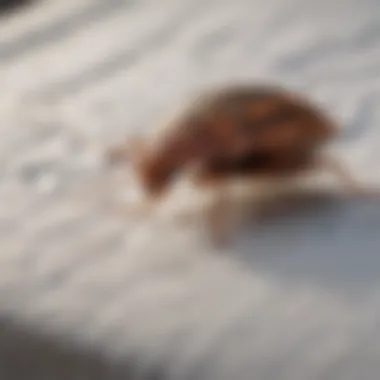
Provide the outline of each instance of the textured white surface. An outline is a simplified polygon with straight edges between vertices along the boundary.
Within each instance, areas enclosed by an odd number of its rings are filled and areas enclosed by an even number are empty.
[[[170,109],[204,86],[236,80],[276,81],[307,92],[341,121],[345,132],[336,148],[360,179],[380,185],[379,156],[380,88],[380,9],[377,0],[205,1],[201,0],[101,1],[44,1],[16,18],[5,19],[0,26],[0,164],[0,268],[0,317],[6,321],[17,321],[25,332],[13,351],[12,340],[22,333],[4,322],[0,363],[5,374],[25,378],[43,378],[43,373],[56,378],[106,378],[101,370],[88,357],[85,365],[70,355],[54,357],[49,343],[31,343],[48,335],[55,344],[90,344],[84,356],[98,354],[130,364],[137,378],[211,379],[375,379],[380,369],[380,205],[375,202],[320,202],[307,212],[291,212],[265,226],[248,226],[226,253],[210,249],[200,229],[183,229],[155,221],[120,220],[109,208],[108,195],[99,184],[114,181],[113,173],[103,165],[99,149],[132,131],[151,128]],[[123,378],[126,372],[110,372],[107,378]],[[39,354],[46,358],[40,366],[35,363]],[[20,363],[30,369],[20,373]]]

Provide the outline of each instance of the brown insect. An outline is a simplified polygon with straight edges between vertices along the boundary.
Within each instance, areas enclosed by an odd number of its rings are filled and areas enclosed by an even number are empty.
[[[207,219],[216,239],[225,236],[226,230],[228,197],[224,185],[234,179],[247,179],[253,183],[259,179],[283,179],[296,177],[302,173],[323,169],[333,172],[340,181],[345,190],[353,194],[374,193],[362,186],[352,177],[341,163],[323,154],[321,147],[337,136],[338,129],[333,121],[317,106],[313,105],[302,96],[278,87],[250,85],[230,87],[205,94],[180,116],[157,140],[150,144],[148,139],[127,142],[110,150],[110,157],[114,162],[126,160],[131,162],[146,192],[148,201],[156,202],[166,194],[179,175],[191,168],[193,182],[198,185],[207,185],[215,188],[215,198],[207,213]]]

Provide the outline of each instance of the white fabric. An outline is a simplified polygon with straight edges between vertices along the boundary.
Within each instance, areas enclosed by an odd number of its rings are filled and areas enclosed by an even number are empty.
[[[114,358],[128,364],[137,378],[145,378],[161,370],[163,378],[184,379],[375,379],[380,369],[380,206],[377,202],[321,200],[311,208],[292,210],[260,227],[252,223],[240,230],[228,251],[220,252],[210,247],[201,226],[183,228],[152,220],[121,219],[109,206],[114,193],[132,190],[132,186],[118,184],[113,174],[102,162],[102,148],[133,132],[150,131],[170,111],[207,86],[238,81],[278,82],[306,93],[320,103],[342,124],[342,138],[334,148],[360,180],[380,186],[379,122],[380,80],[379,70],[380,20],[379,4],[374,0],[209,1],[199,0],[93,1],[41,1],[1,21],[0,26],[0,153],[1,157],[0,204],[0,318],[19,325],[3,336],[1,366],[19,378],[49,373],[51,377],[100,376],[101,371],[87,358],[88,367],[67,354],[66,361],[33,341],[48,336],[54,346],[82,347],[82,355],[106,355],[111,368]],[[42,365],[31,364],[25,375],[17,372],[21,362],[28,363],[28,354],[37,360],[39,353],[46,359]],[[14,351],[12,340],[19,328],[26,333]],[[123,378],[124,372],[111,372],[108,378]]]

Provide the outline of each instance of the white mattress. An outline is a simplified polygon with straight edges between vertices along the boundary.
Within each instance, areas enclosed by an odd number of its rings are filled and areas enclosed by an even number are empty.
[[[380,206],[377,202],[324,200],[301,212],[294,209],[262,226],[248,225],[236,235],[232,245],[223,252],[210,248],[200,225],[184,228],[162,221],[119,218],[109,205],[117,191],[130,188],[117,183],[114,173],[102,163],[101,148],[134,131],[149,131],[170,110],[203,87],[235,81],[277,82],[306,92],[342,123],[342,138],[334,149],[362,182],[380,186],[380,134],[380,6],[375,0],[264,1],[144,0],[140,1],[44,0],[1,21],[0,28],[0,163],[0,376],[5,379],[86,378],[224,379],[375,379],[380,369]]]

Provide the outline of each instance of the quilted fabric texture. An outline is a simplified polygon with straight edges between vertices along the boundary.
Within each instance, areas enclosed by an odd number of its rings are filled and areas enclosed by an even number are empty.
[[[242,226],[229,249],[221,252],[208,246],[201,224],[184,228],[159,219],[138,220],[119,216],[113,200],[134,194],[127,173],[111,170],[103,161],[102,150],[131,132],[149,132],[169,112],[205,86],[236,81],[278,82],[306,92],[342,123],[342,139],[333,147],[362,182],[380,186],[379,152],[380,92],[380,8],[375,0],[266,1],[84,0],[41,0],[1,17],[0,26],[0,248],[0,377],[6,379],[230,379],[375,379],[380,369],[380,234],[380,202],[317,198],[312,207],[286,207],[283,214],[268,224]]]

